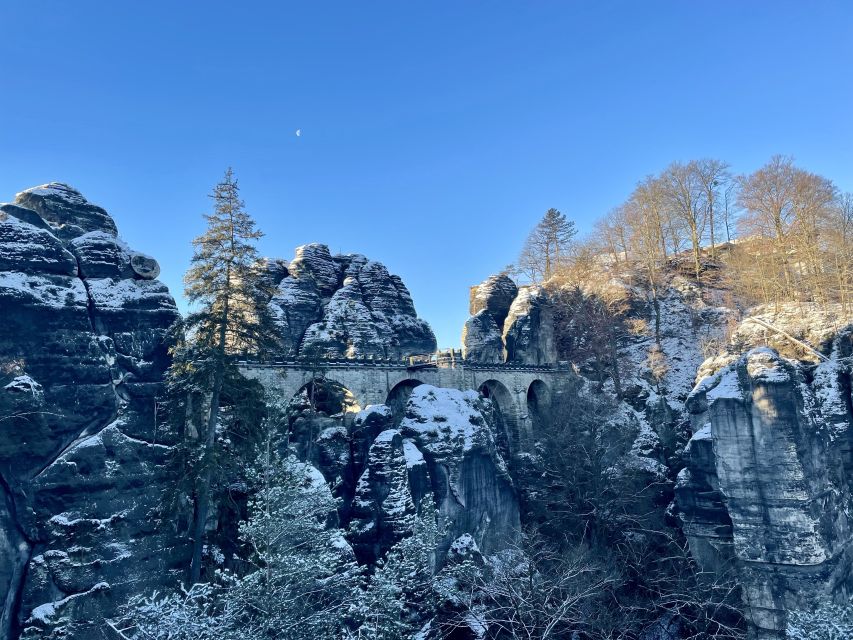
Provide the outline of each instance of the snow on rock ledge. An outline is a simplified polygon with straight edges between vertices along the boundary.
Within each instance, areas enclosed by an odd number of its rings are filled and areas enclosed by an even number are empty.
[[[518,498],[505,464],[496,447],[491,403],[474,391],[463,391],[420,385],[414,388],[408,400],[400,430],[403,436],[411,440],[424,457],[440,514],[451,524],[442,551],[446,551],[451,542],[464,533],[470,534],[484,553],[490,553],[506,547],[518,534],[520,523]]]

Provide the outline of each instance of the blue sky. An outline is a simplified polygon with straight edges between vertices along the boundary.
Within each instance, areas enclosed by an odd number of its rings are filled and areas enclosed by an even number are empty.
[[[774,153],[793,154],[802,166],[832,178],[842,189],[853,190],[850,152],[853,147],[853,4],[846,2],[531,2],[418,1],[276,2],[145,2],[4,0],[0,5],[0,202],[23,188],[52,180],[68,182],[112,213],[128,243],[159,258],[166,283],[178,295],[210,189],[230,164],[239,177],[247,207],[267,235],[260,244],[263,254],[290,258],[296,245],[319,240],[337,251],[362,253],[386,263],[410,287],[419,313],[434,325],[441,346],[456,345],[467,313],[468,288],[514,260],[527,232],[549,206],[562,210],[584,230],[627,195],[637,180],[673,161],[708,156],[726,159],[738,173],[754,170]]]

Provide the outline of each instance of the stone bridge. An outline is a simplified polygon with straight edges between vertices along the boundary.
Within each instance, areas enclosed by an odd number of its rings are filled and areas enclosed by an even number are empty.
[[[414,387],[423,384],[462,390],[476,390],[493,402],[499,413],[512,449],[524,449],[544,412],[573,375],[570,366],[563,364],[534,366],[510,363],[474,363],[459,359],[420,363],[383,360],[358,360],[342,359],[309,363],[299,360],[266,362],[238,361],[241,374],[258,381],[269,391],[285,399],[292,398],[317,379],[336,384],[346,390],[349,401],[345,411],[352,412],[374,404],[386,404],[398,410]]]

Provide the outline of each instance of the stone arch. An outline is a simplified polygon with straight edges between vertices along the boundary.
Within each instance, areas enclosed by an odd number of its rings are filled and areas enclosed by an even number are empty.
[[[405,406],[414,388],[423,384],[420,380],[409,378],[399,381],[388,393],[384,403],[391,408],[394,418],[395,425],[399,425],[403,418],[405,413]]]
[[[520,443],[518,417],[515,404],[511,393],[503,383],[493,378],[482,383],[479,388],[479,392],[483,397],[491,400],[495,409],[496,419],[498,429],[496,438],[498,446],[502,454],[509,459],[514,454],[518,452]]]
[[[551,393],[550,389],[546,383],[540,379],[534,379],[528,387],[526,396],[527,408],[527,412],[534,432],[540,429],[550,413],[551,407]]]
[[[331,417],[340,414],[344,415],[357,413],[361,408],[359,401],[351,390],[345,385],[331,378],[325,377],[315,377],[302,384],[293,397],[292,402],[304,394],[310,406],[316,411]]]
[[[285,407],[282,427],[289,436],[281,441],[279,453],[284,454],[286,449],[296,455],[300,460],[309,462],[320,470],[332,486],[338,486],[346,471],[341,453],[349,451],[349,425],[361,407],[352,391],[336,380],[320,376],[303,378],[302,382]]]

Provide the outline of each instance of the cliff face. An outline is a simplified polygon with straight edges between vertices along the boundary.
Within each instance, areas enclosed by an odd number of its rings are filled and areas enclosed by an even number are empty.
[[[336,405],[318,406],[320,412],[309,415],[303,410],[291,422],[291,445],[296,453],[314,464],[332,486],[340,501],[339,524],[346,529],[348,538],[361,562],[373,563],[395,543],[410,533],[412,518],[425,498],[433,500],[448,529],[438,552],[439,563],[454,539],[468,533],[485,553],[494,553],[514,542],[520,528],[519,504],[516,489],[495,443],[493,405],[473,391],[461,391],[421,385],[414,388],[405,404],[404,415],[396,419],[391,407],[383,405],[373,405],[349,417]],[[306,447],[304,434],[313,434],[313,444]],[[292,406],[301,406],[299,399]]]
[[[14,204],[0,205],[0,470],[4,498],[0,505],[0,594],[3,604],[0,638],[22,632],[25,637],[101,638],[100,621],[133,593],[149,591],[169,581],[169,571],[183,564],[183,547],[168,526],[159,526],[154,516],[162,488],[169,485],[162,469],[169,442],[156,423],[155,397],[168,363],[166,331],[179,315],[167,288],[155,279],[160,271],[155,260],[128,248],[117,236],[116,224],[106,212],[66,185],[53,183],[19,193]]]
[[[485,363],[551,364],[557,361],[557,355],[553,329],[552,309],[547,296],[541,288],[533,286],[518,287],[508,276],[502,274],[491,276],[478,286],[472,288],[470,307],[471,316],[464,325],[462,335],[463,357],[474,362]]]
[[[684,527],[696,558],[711,570],[732,563],[743,588],[746,609],[756,638],[783,638],[787,610],[808,608],[822,599],[841,598],[853,591],[853,546],[849,520],[853,507],[853,458],[853,413],[851,409],[851,352],[853,348],[853,327],[846,328],[830,344],[828,357],[817,364],[784,358],[768,347],[756,348],[700,380],[687,402],[694,434],[686,451],[686,467],[679,476],[676,491]],[[713,360],[704,369],[713,369]]]
[[[325,245],[311,244],[297,248],[295,257],[287,266],[281,261],[268,262],[271,280],[277,285],[269,306],[278,327],[285,356],[354,358],[375,357],[398,359],[413,354],[432,353],[436,348],[435,336],[427,323],[417,317],[411,296],[399,277],[389,273],[384,265],[357,254],[332,256]]]

